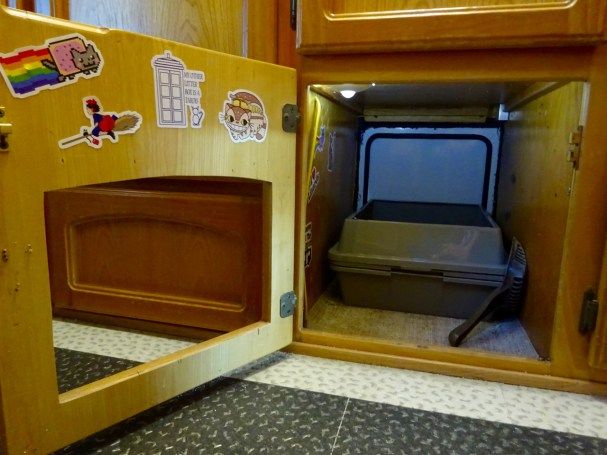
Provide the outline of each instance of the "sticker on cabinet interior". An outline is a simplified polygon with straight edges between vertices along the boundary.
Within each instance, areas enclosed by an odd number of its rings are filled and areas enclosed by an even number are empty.
[[[321,125],[319,130],[319,134],[316,137],[315,153],[322,153],[325,143],[325,133],[326,127],[325,125]]]
[[[189,126],[193,128],[200,128],[205,115],[200,103],[201,91],[199,84],[205,81],[204,72],[188,69],[182,60],[172,55],[168,50],[164,54],[154,56],[151,61],[154,77],[157,121],[157,125],[162,128],[185,128]]]
[[[306,225],[305,230],[305,243],[310,243],[312,240],[312,222],[308,222]]]
[[[236,143],[240,143],[249,141],[264,142],[268,129],[268,120],[263,102],[259,96],[250,91],[242,89],[238,89],[233,91],[228,92],[228,99],[224,101],[223,111],[219,113],[219,120],[226,128],[232,141]]]
[[[312,246],[311,244],[307,244],[305,248],[304,265],[305,269],[309,267],[312,261]]]
[[[308,268],[311,262],[312,258],[312,222],[307,222],[305,229],[305,260],[304,262],[305,268]]]
[[[317,188],[320,178],[320,173],[315,166],[314,166],[312,170],[311,176],[309,184],[308,199],[308,203],[310,202]]]
[[[29,46],[20,48],[8,53],[0,53],[0,72],[5,80],[9,89],[14,97],[23,98],[34,95],[44,90],[55,89],[75,82],[80,78],[91,78],[99,75],[103,67],[104,62],[101,54],[95,44],[77,33],[48,39],[43,46]]]
[[[80,143],[85,143],[90,146],[96,148],[101,148],[103,141],[108,138],[111,142],[118,142],[118,136],[126,134],[131,134],[138,130],[142,122],[142,118],[139,113],[132,111],[124,111],[119,113],[103,111],[99,99],[93,96],[83,98],[83,108],[85,116],[89,118],[90,122],[90,126],[81,126],[79,134],[63,139],[59,141],[59,147],[63,149],[68,148]]]
[[[336,131],[334,130],[330,132],[329,137],[329,145],[327,163],[327,168],[328,172],[333,172],[335,164],[335,145]]]

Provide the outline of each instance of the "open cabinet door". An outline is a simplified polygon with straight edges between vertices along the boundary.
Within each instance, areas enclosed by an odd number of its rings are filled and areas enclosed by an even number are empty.
[[[280,296],[293,290],[295,134],[282,131],[282,105],[296,101],[296,76],[293,70],[136,34],[84,26],[0,7],[0,28],[4,33],[0,44],[2,127],[0,159],[0,252],[0,452],[5,453],[47,453],[111,425],[255,359],[288,345],[292,338],[292,317],[280,312]],[[58,394],[53,348],[51,300],[44,206],[44,193],[86,185],[164,177],[195,179],[201,177],[224,178],[258,182],[263,188],[261,315],[260,319],[207,341],[65,393]]]

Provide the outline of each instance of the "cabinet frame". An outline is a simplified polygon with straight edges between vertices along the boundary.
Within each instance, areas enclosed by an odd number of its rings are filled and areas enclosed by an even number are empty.
[[[532,360],[497,354],[470,351],[448,347],[420,347],[413,344],[405,345],[322,332],[305,328],[303,308],[299,309],[293,344],[288,348],[293,352],[331,358],[497,381],[514,384],[607,395],[607,371],[591,368],[588,362],[591,336],[578,333],[578,324],[584,292],[589,288],[598,289],[600,279],[607,280],[607,270],[602,269],[603,253],[607,223],[607,206],[598,202],[607,200],[607,188],[603,182],[607,181],[607,135],[602,125],[607,103],[607,76],[601,68],[607,67],[607,45],[599,47],[452,51],[370,55],[303,56],[300,63],[298,96],[300,105],[305,106],[306,87],[313,84],[369,83],[494,82],[586,81],[590,83],[590,98],[579,167],[574,190],[571,195],[558,292],[550,361]],[[307,184],[302,173],[298,171],[298,224],[300,231],[298,238],[299,269],[297,285],[298,295],[304,295],[303,243],[305,223]],[[304,134],[298,144],[298,169],[307,169],[308,134]],[[310,119],[309,113],[303,112],[303,119]],[[606,317],[604,304],[599,311]],[[304,120],[303,132],[309,125]]]

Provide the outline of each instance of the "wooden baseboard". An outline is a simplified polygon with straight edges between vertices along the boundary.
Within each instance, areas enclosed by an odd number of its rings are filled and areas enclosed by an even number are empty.
[[[338,360],[419,371],[474,379],[478,379],[509,384],[593,395],[607,396],[607,384],[525,372],[509,371],[478,366],[464,365],[438,361],[412,358],[380,353],[358,351],[353,349],[325,346],[299,342],[293,342],[284,351],[305,355]]]
[[[550,373],[551,361],[535,359],[500,353],[483,351],[458,347],[444,346],[429,346],[410,343],[398,343],[366,337],[326,332],[310,329],[301,329],[295,335],[295,340],[314,345],[327,346],[349,349],[356,351],[383,354],[404,358],[412,358],[439,363],[475,366],[499,370],[522,371],[535,374],[546,375]]]

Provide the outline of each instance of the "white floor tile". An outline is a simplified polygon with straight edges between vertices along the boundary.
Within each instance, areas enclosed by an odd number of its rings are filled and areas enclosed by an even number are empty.
[[[518,425],[603,438],[607,438],[607,398],[507,385],[479,380],[459,378],[427,373],[347,362],[278,352],[231,372],[228,376],[245,380],[318,392],[424,410]],[[185,340],[59,320],[52,322],[56,347],[144,362],[178,351],[196,343]]]
[[[479,380],[452,377],[434,374],[360,364],[284,353],[276,353],[231,373],[230,376],[247,380],[344,396],[352,398],[386,403],[401,406],[498,422],[598,437],[607,438],[607,399],[597,397],[508,385]]]
[[[141,362],[147,362],[188,347],[196,343],[175,338],[145,334],[140,332],[106,328],[92,324],[77,323],[60,320],[53,320],[53,334],[55,347],[126,359]]]
[[[508,414],[511,420],[520,425],[574,433],[603,438],[607,438],[607,398],[570,393],[516,386],[504,385],[501,385],[505,398]]]

